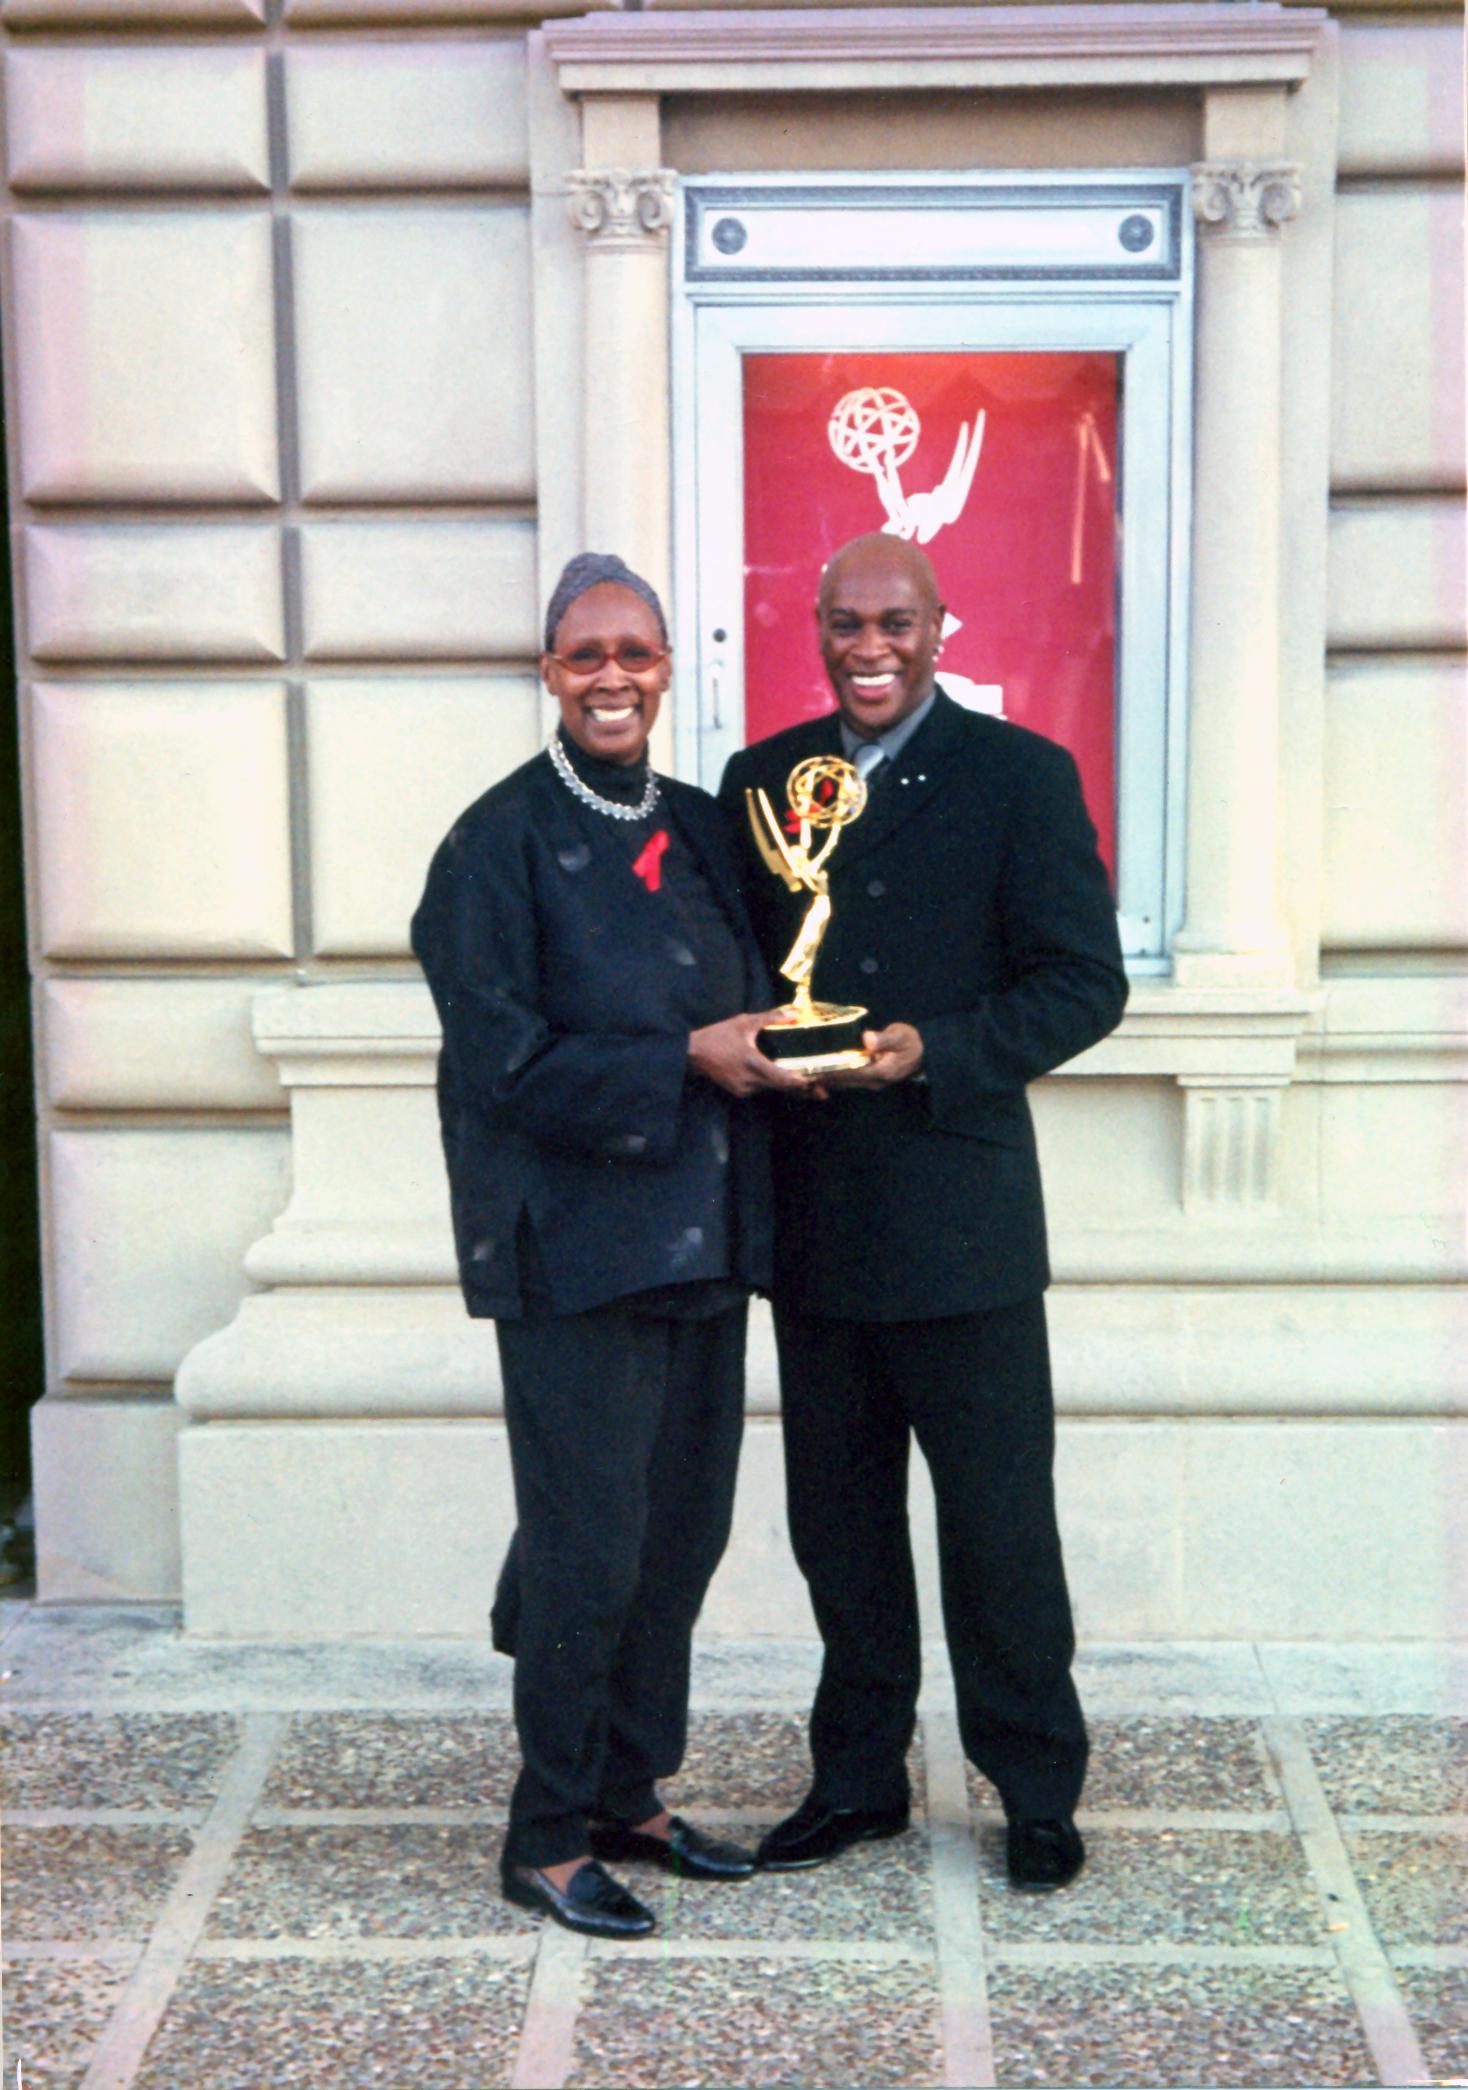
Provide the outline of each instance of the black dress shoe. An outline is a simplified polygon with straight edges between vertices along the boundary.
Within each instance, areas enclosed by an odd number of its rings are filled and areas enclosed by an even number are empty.
[[[1037,1892],[1053,1891],[1069,1884],[1081,1870],[1086,1856],[1083,1840],[1071,1817],[1053,1819],[1009,1820],[1007,1831],[1007,1866],[1010,1883],[1020,1891]]]
[[[885,1810],[836,1809],[808,1796],[795,1813],[768,1832],[757,1849],[756,1864],[763,1870],[780,1871],[801,1869],[825,1862],[858,1843],[883,1839],[903,1833],[909,1826],[910,1813],[907,1805]]]
[[[656,1928],[653,1914],[594,1860],[580,1866],[562,1891],[540,1870],[503,1861],[500,1869],[504,1898],[521,1907],[546,1914],[572,1931],[595,1937],[623,1939],[645,1936]]]
[[[749,1878],[756,1868],[752,1854],[730,1843],[713,1839],[676,1815],[670,1818],[668,1839],[619,1824],[593,1825],[590,1830],[590,1845],[595,1857],[618,1860],[636,1859],[647,1861],[678,1877],[694,1880],[730,1882]]]

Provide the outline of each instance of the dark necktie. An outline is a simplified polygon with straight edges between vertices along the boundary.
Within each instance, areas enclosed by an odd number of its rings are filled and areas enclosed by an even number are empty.
[[[858,773],[870,789],[880,783],[885,774],[890,772],[891,765],[879,742],[865,742],[857,749],[854,760]]]

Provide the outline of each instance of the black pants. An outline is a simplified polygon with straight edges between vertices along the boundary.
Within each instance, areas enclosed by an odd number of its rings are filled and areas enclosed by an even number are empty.
[[[691,1637],[696,1615],[729,1536],[743,1414],[746,1307],[742,1304],[705,1320],[644,1317],[616,1305],[577,1315],[529,1318],[497,1324],[519,1527],[494,1609],[496,1645],[513,1640],[515,1714],[523,1764],[511,1799],[506,1855],[514,1862],[542,1868],[586,1853],[588,1817],[638,1824],[659,1809],[655,1781],[677,1770],[685,1745]]]
[[[1054,1422],[1043,1299],[942,1319],[895,1323],[855,1322],[777,1313],[790,1527],[795,1555],[808,1583],[826,1654],[810,1725],[815,1793],[829,1805],[862,1808],[901,1806],[909,1794],[903,1758],[913,1731],[920,1678],[920,1633],[907,1510],[908,1438],[914,1433],[930,1467],[936,1501],[943,1610],[964,1748],[1015,1815],[1043,1817],[1069,1813],[1081,1793],[1087,1754],[1086,1728],[1070,1673],[1074,1641],[1053,1497]]]

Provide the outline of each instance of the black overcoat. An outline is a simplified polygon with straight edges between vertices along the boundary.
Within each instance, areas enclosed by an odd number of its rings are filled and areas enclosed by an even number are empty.
[[[1040,1291],[1049,1279],[1039,1167],[1025,1085],[1104,1037],[1120,1020],[1127,992],[1113,903],[1072,756],[1054,742],[1011,723],[966,711],[939,690],[933,707],[835,847],[828,872],[833,914],[812,980],[817,998],[868,1007],[874,1029],[896,1020],[916,1024],[925,1043],[924,1080],[876,1092],[833,1093],[826,1105],[783,1108],[775,1133],[776,1301],[797,1312],[876,1321],[932,1318],[1011,1303]],[[799,759],[843,750],[835,713],[777,734],[730,759],[719,796],[745,825],[745,787],[763,786],[778,817],[787,813],[786,777]],[[758,937],[772,970],[786,954],[807,903],[761,864],[747,840],[746,885]]]
[[[516,1317],[523,1311],[526,1249],[556,1313],[578,1312],[653,1287],[725,1274],[762,1289],[770,1282],[768,1128],[762,1107],[736,1103],[688,1069],[690,972],[668,911],[667,891],[651,893],[635,873],[622,825],[576,801],[542,752],[487,792],[460,817],[435,854],[411,935],[444,1026],[437,1091],[462,1289],[471,1316]],[[738,857],[723,812],[705,792],[663,777],[656,817],[691,850],[741,942],[745,991],[738,1008],[769,1006],[770,989],[740,898]],[[727,1222],[728,1270],[712,1268],[716,1246]]]

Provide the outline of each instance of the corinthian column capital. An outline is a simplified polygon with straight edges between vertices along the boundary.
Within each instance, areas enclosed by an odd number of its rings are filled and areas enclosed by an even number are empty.
[[[633,170],[612,168],[571,172],[566,178],[571,221],[597,245],[637,247],[662,240],[672,221],[676,175],[669,169]]]
[[[1301,167],[1288,161],[1218,160],[1195,163],[1191,169],[1194,215],[1215,237],[1262,240],[1298,215],[1301,201]]]

